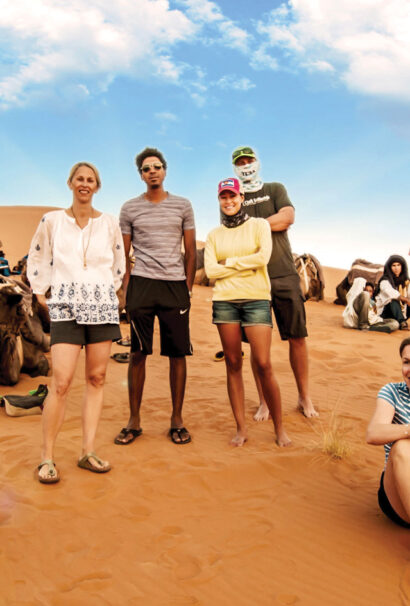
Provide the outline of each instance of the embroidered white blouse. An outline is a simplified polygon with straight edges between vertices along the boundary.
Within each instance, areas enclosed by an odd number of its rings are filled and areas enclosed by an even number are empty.
[[[80,324],[88,324],[119,323],[118,300],[115,292],[120,288],[125,268],[125,259],[123,241],[117,218],[105,213],[96,218],[90,219],[85,228],[81,229],[71,217],[62,209],[44,214],[31,243],[27,265],[27,275],[34,294],[45,294],[51,286],[51,297],[47,300],[51,321],[64,321],[75,320]],[[84,263],[86,257],[86,268]]]

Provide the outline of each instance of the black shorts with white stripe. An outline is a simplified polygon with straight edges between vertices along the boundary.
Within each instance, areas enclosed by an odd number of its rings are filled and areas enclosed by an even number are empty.
[[[145,355],[151,355],[153,350],[153,336],[155,315],[158,319],[160,330],[161,355],[172,357],[182,357],[193,353],[192,346],[190,341],[189,326],[190,299],[186,281],[171,281],[152,279],[140,276],[131,276],[127,291],[127,302],[126,307],[131,326],[131,353],[140,351]]]

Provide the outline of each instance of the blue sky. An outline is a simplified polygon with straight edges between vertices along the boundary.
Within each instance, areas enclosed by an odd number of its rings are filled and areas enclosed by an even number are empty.
[[[294,252],[313,252],[323,264],[347,268],[357,256],[382,263],[391,252],[407,256],[409,250],[410,132],[410,5],[407,0],[293,0],[288,2],[235,0],[116,0],[22,0],[12,3],[0,0],[0,203],[69,206],[71,199],[65,182],[71,165],[80,160],[93,161],[101,171],[103,186],[95,200],[95,207],[117,214],[123,202],[144,190],[134,165],[135,154],[147,145],[161,148],[168,162],[167,189],[191,199],[196,217],[198,237],[202,240],[219,219],[216,191],[218,181],[232,174],[230,159],[232,149],[239,145],[252,145],[259,152],[263,180],[283,182],[296,208],[296,221],[289,234]]]

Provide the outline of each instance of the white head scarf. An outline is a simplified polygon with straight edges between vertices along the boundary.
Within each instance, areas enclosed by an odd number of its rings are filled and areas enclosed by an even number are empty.
[[[244,165],[238,166],[234,164],[234,171],[236,175],[241,182],[243,187],[244,192],[255,192],[261,189],[263,185],[263,181],[259,178],[260,165],[259,160],[255,159],[252,163]]]

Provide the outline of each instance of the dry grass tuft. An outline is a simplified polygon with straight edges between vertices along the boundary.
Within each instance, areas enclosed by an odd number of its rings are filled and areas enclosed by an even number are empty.
[[[320,419],[320,423],[313,425],[314,430],[318,437],[315,441],[315,448],[319,447],[322,453],[323,453],[334,459],[340,460],[345,458],[351,454],[352,450],[352,445],[348,437],[348,435],[350,430],[344,425],[344,419],[342,419],[336,415],[336,411],[335,408],[332,412],[326,425]]]
[[[331,420],[329,427],[322,432],[322,452],[335,459],[342,459],[348,456],[351,452],[351,445],[347,442],[346,431],[343,427],[343,425],[336,417]]]

